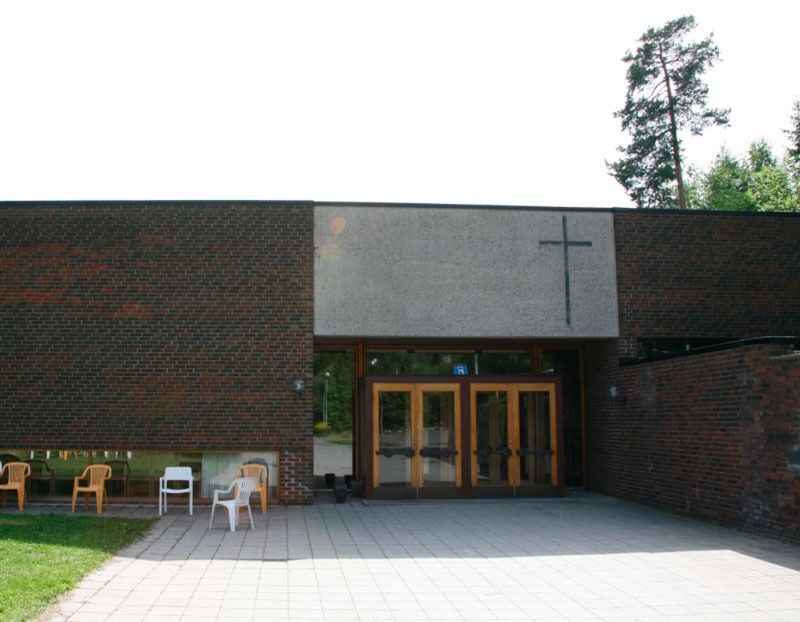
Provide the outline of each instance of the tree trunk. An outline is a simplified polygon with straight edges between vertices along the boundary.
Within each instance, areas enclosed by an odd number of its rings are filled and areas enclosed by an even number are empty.
[[[687,209],[687,204],[683,178],[680,151],[678,139],[676,118],[675,117],[674,104],[669,75],[663,55],[663,48],[659,43],[659,58],[665,81],[667,93],[667,101],[670,124],[670,131],[678,194],[679,209]]]

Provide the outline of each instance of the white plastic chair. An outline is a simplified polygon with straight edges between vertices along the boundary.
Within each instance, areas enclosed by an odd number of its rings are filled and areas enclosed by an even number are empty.
[[[159,480],[159,516],[162,516],[162,497],[163,499],[163,511],[167,512],[167,495],[172,494],[189,494],[189,512],[192,516],[193,508],[193,489],[194,479],[192,473],[191,467],[166,467],[164,474]],[[187,482],[189,487],[175,489],[167,486],[168,482]]]
[[[254,490],[257,482],[255,478],[236,478],[226,490],[214,490],[212,509],[209,525],[209,529],[211,529],[214,517],[214,512],[217,505],[225,507],[228,512],[230,531],[235,532],[238,519],[238,511],[240,507],[246,507],[249,515],[251,529],[255,529],[250,504],[250,497]],[[219,499],[220,495],[230,494],[233,493],[233,498],[229,499]]]

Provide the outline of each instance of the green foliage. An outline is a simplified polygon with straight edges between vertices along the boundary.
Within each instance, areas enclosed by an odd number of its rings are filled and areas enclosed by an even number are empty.
[[[669,22],[659,29],[650,28],[639,39],[640,44],[635,53],[628,51],[622,60],[628,64],[627,75],[628,87],[624,107],[614,115],[621,119],[622,129],[631,135],[629,145],[618,147],[623,157],[612,163],[607,163],[611,173],[623,186],[639,207],[659,208],[679,206],[686,207],[686,198],[682,170],[682,159],[679,132],[687,129],[694,135],[700,135],[707,126],[728,124],[729,110],[709,108],[707,104],[708,87],[700,78],[719,59],[719,51],[710,37],[696,42],[688,42],[684,39],[696,26],[693,16],[685,16]]]
[[[315,434],[321,434],[343,432],[351,432],[353,428],[353,418],[355,387],[355,360],[353,352],[319,352],[314,354],[314,408]],[[327,401],[328,419],[327,427],[324,426],[324,410]],[[327,383],[327,398],[325,389]]]
[[[756,211],[756,206],[749,195],[748,190],[751,180],[751,171],[746,162],[740,161],[723,148],[705,178],[704,196],[706,209],[717,210],[744,211]]]
[[[793,111],[790,118],[792,125],[785,133],[789,139],[789,146],[787,150],[787,167],[793,178],[796,191],[800,192],[800,98],[794,102]]]
[[[723,148],[706,174],[694,174],[689,185],[694,194],[689,207],[702,209],[736,211],[796,211],[800,205],[797,189],[793,189],[788,168],[779,162],[766,142],[761,140],[751,144],[746,157],[740,159],[735,157]]]
[[[44,515],[13,514],[0,516],[0,620],[20,621],[29,619],[63,593],[73,588],[80,579],[107,559],[114,553],[142,536],[152,524],[153,520]]]

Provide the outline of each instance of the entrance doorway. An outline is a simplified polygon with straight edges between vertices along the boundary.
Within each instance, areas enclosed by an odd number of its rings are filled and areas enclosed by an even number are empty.
[[[563,492],[562,434],[559,411],[560,380],[551,378],[531,378],[526,380],[459,378],[398,379],[371,378],[366,385],[365,440],[365,493],[368,498],[387,498],[553,495]]]
[[[421,496],[431,492],[436,496],[460,496],[461,476],[461,386],[456,383],[379,383],[372,384],[372,444],[371,459],[373,488],[386,492],[388,496]]]
[[[559,486],[559,428],[555,408],[557,402],[555,383],[481,383],[470,384],[471,442],[472,465],[471,480],[473,496],[520,496],[545,493],[550,488]]]

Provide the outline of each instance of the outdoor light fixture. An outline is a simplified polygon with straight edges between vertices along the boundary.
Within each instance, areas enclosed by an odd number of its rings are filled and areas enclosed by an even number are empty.
[[[611,399],[614,403],[626,403],[627,399],[624,395],[623,396],[619,387],[615,385],[609,387],[609,395]]]
[[[293,391],[297,392],[298,394],[304,392],[306,387],[305,382],[303,379],[295,379],[293,382]]]

